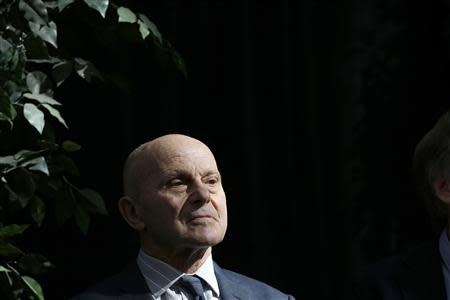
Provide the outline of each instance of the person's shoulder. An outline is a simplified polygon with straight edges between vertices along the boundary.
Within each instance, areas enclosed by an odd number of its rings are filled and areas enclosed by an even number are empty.
[[[142,276],[139,271],[136,262],[131,262],[119,273],[104,279],[92,285],[69,300],[100,300],[115,299],[120,296],[128,294],[144,294],[148,292],[148,289]]]
[[[121,284],[119,278],[120,277],[117,273],[116,275],[105,278],[98,282],[90,286],[82,291],[78,294],[68,300],[96,300],[111,299],[111,297],[117,296],[120,291]]]
[[[240,273],[235,272],[227,269],[222,269],[222,270],[228,278],[232,280],[241,284],[246,284],[244,285],[249,286],[258,289],[263,289],[273,290],[278,293],[282,293],[282,292],[275,288],[263,282],[245,275]]]
[[[350,276],[350,299],[401,299],[401,290],[406,289],[410,289],[413,282],[419,282],[426,277],[438,276],[440,273],[440,259],[437,240],[431,240],[408,248],[393,255],[378,260],[365,266],[356,269]]]
[[[434,264],[434,263],[439,261],[439,255],[438,244],[436,240],[430,240],[408,248],[396,254],[379,260],[370,265],[366,268],[368,272],[378,277],[383,278],[396,276],[400,276],[405,271],[409,272],[411,270],[420,268],[428,268]]]
[[[220,275],[225,277],[236,286],[245,287],[247,291],[253,294],[253,299],[296,299],[291,295],[287,294],[272,286],[268,284],[263,282],[240,273],[235,272],[230,270],[219,267],[216,264],[216,275],[218,270]],[[220,278],[217,279],[220,280]]]
[[[97,300],[110,299],[113,294],[114,296],[114,277],[109,277],[99,282],[94,284],[83,290],[68,300]]]

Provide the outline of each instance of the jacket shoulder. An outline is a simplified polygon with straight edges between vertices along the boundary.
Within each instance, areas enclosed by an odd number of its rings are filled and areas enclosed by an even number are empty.
[[[138,268],[137,264],[134,262],[129,263],[123,271],[117,274],[107,278],[93,285],[69,300],[98,300],[115,299],[121,296],[128,295],[133,295],[135,296],[147,294],[149,291],[144,279]]]
[[[118,279],[119,275],[114,275],[116,276],[109,277],[99,282],[94,284],[72,298],[68,300],[104,300],[119,296],[121,293],[120,287],[122,283]]]
[[[230,270],[219,268],[218,280],[220,281],[221,277],[225,277],[234,287],[238,287],[245,290],[252,295],[251,299],[296,299],[291,295],[287,294],[263,282],[239,273]],[[217,265],[216,268],[217,271]]]
[[[378,261],[355,272],[351,277],[351,299],[403,299],[403,295],[420,295],[425,294],[439,296],[445,292],[444,288],[443,277],[440,264],[440,256],[437,241],[431,241],[411,248],[401,253]],[[430,296],[430,299],[440,299],[439,297],[435,298]]]

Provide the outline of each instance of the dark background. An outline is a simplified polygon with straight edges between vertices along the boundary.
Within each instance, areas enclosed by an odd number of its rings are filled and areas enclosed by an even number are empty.
[[[101,192],[106,202],[111,216],[94,218],[86,238],[72,226],[52,230],[52,237],[41,245],[57,267],[43,282],[48,299],[66,299],[104,277],[115,273],[138,253],[136,237],[118,215],[116,204],[121,194],[121,168],[127,154],[139,144],[163,134],[175,132],[187,134],[204,141],[214,152],[223,176],[229,211],[229,228],[225,241],[214,249],[214,258],[222,266],[266,282],[300,299],[341,299],[350,271],[434,236],[425,209],[412,183],[411,160],[415,145],[441,114],[448,109],[450,89],[449,8],[444,1],[408,1],[404,0],[344,1],[307,0],[287,1],[160,1],[126,1],[126,5],[150,17],[185,60],[188,73],[187,80],[177,73],[160,71],[145,48],[124,41],[118,49],[101,44],[101,37],[85,35],[77,40],[80,47],[79,56],[99,62],[98,68],[129,79],[128,93],[90,85],[74,78],[62,87],[60,93],[65,96],[64,114],[71,128],[69,137],[84,146],[75,158],[81,173],[80,183]]]

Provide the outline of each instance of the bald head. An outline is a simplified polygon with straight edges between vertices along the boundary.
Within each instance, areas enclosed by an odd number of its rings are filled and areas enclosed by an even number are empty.
[[[194,138],[180,134],[169,134],[157,138],[141,145],[131,152],[125,163],[123,174],[123,187],[125,195],[138,201],[139,189],[143,179],[151,179],[152,175],[157,171],[161,171],[165,162],[174,158],[183,153],[194,153],[200,151],[205,152],[213,158],[215,164],[214,157],[209,148],[202,142]]]
[[[124,196],[119,201],[119,209],[122,215],[129,225],[139,232],[142,246],[147,253],[162,260],[183,271],[196,269],[208,256],[212,247],[223,240],[227,226],[227,217],[226,196],[222,186],[221,177],[214,156],[206,145],[194,138],[178,134],[171,134],[162,136],[139,146],[127,158],[124,169]]]

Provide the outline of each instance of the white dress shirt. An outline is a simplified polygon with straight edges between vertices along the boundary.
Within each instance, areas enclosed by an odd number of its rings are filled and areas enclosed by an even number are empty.
[[[137,257],[137,263],[140,270],[144,277],[154,300],[189,300],[191,299],[187,291],[179,284],[177,282],[179,278],[186,274],[179,271],[164,262],[146,254],[141,248]],[[202,278],[205,282],[203,285],[204,291],[204,295],[207,300],[216,300],[220,299],[220,293],[216,277],[214,271],[212,256],[210,255],[204,263],[194,274]]]

